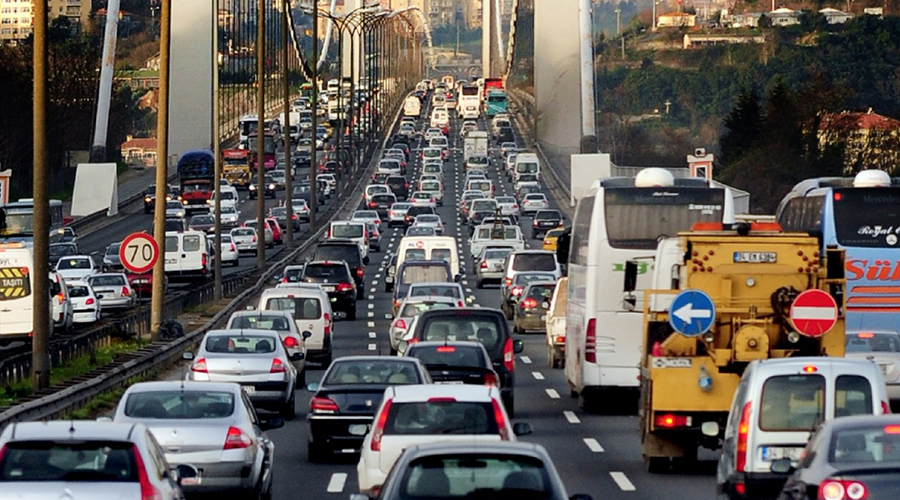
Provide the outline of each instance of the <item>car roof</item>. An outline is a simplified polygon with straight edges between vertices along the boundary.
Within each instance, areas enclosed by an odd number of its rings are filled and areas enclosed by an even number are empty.
[[[171,390],[195,390],[216,391],[237,393],[240,392],[240,385],[236,383],[225,382],[190,381],[182,380],[169,380],[165,381],[152,381],[135,383],[129,387],[128,392],[141,392]]]
[[[249,334],[267,336],[279,337],[279,333],[277,331],[264,329],[250,329],[246,328],[242,329],[236,328],[224,328],[220,329],[208,330],[204,337],[215,335],[229,335],[238,334],[240,335]]]
[[[545,449],[538,444],[519,441],[480,441],[476,443],[463,441],[444,441],[413,445],[407,448],[405,455],[410,461],[423,457],[463,454],[468,455],[496,455],[503,454],[528,456],[546,462],[550,462],[550,458]]]
[[[453,297],[440,296],[434,295],[410,296],[404,297],[401,307],[408,304],[420,303],[435,302],[455,304],[460,299]]]
[[[882,425],[896,425],[900,424],[900,415],[896,414],[885,414],[881,415],[859,415],[843,417],[829,420],[824,424],[830,427],[832,431],[838,431],[848,429],[867,427],[872,427]]]
[[[233,318],[244,317],[275,316],[280,316],[290,318],[294,317],[291,312],[278,310],[252,310],[236,311],[231,314],[229,321]]]
[[[43,422],[18,422],[7,426],[3,432],[2,439],[6,441],[20,441],[79,440],[100,440],[133,442],[132,436],[140,435],[136,430],[145,428],[142,424],[133,423],[100,422],[84,420],[59,420]]]
[[[421,385],[413,385],[393,386],[389,389],[394,393],[392,399],[393,403],[426,402],[433,398],[453,398],[460,402],[489,402],[500,395],[494,386],[466,384],[468,385],[449,385],[423,384]]]

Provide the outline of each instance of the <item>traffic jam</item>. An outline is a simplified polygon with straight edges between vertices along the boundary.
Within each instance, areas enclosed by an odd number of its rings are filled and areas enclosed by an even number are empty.
[[[328,122],[312,133],[309,100],[304,98],[299,133],[283,136],[276,120],[264,132],[266,158],[255,158],[257,130],[242,127],[242,147],[223,151],[224,178],[212,175],[215,159],[209,151],[189,151],[178,160],[179,186],[167,187],[165,247],[125,226],[81,236],[60,228],[51,249],[54,324],[63,332],[134,306],[149,295],[152,259],[164,257],[169,288],[188,287],[211,278],[213,257],[242,269],[262,239],[269,253],[283,243],[287,224],[298,232],[309,223],[311,202],[321,203],[320,213],[349,198],[349,208],[335,210],[320,239],[275,273],[270,283],[183,353],[181,365],[157,378],[133,382],[95,419],[9,423],[0,434],[0,498],[107,498],[174,499],[207,495],[254,499],[347,498],[354,500],[673,498],[876,500],[900,496],[900,400],[900,290],[892,285],[900,214],[895,184],[886,173],[869,169],[852,178],[809,179],[796,186],[771,217],[742,214],[739,192],[706,178],[676,175],[664,168],[643,168],[628,177],[599,169],[571,182],[583,186],[576,205],[540,151],[527,147],[502,79],[459,80],[446,76],[419,82],[402,102],[382,147],[367,167],[358,188],[342,193],[345,159],[328,148],[335,132]],[[30,253],[23,242],[0,243],[0,329],[26,328],[21,310],[29,296]],[[292,149],[292,217],[284,206],[284,148]],[[257,196],[268,208],[263,229],[252,218]],[[214,216],[225,226],[220,250],[213,247]],[[257,192],[256,161],[266,162],[264,192]],[[144,196],[144,214],[154,211],[155,186]],[[211,210],[213,183],[219,183],[220,214]],[[315,166],[309,164],[312,147],[322,151]],[[116,230],[116,243],[99,245]]]

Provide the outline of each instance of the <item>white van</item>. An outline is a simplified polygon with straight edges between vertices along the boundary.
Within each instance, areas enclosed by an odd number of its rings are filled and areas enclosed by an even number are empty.
[[[283,283],[274,288],[267,289],[262,292],[257,309],[262,310],[278,310],[292,313],[299,332],[309,331],[312,335],[305,340],[307,361],[320,362],[328,366],[332,359],[332,322],[333,314],[330,302],[326,293],[319,284],[301,283]]]
[[[777,496],[789,474],[772,472],[773,463],[790,460],[795,467],[814,429],[824,421],[843,416],[881,414],[888,412],[888,396],[880,368],[876,363],[866,360],[826,357],[795,357],[752,361],[745,369],[734,395],[724,434],[724,439],[717,469],[717,492],[729,498],[771,498]],[[706,435],[718,434],[718,427],[711,421],[712,427],[703,429]]]
[[[449,114],[446,109],[442,108],[436,108],[432,113],[430,121],[430,127],[439,128],[444,129],[449,127]]]
[[[221,196],[221,206],[227,206],[236,207],[240,201],[237,189],[232,186],[220,186],[219,188]],[[214,192],[209,201],[210,209],[211,211],[213,209],[215,202],[215,194]]]
[[[399,270],[405,260],[444,260],[450,264],[452,274],[457,281],[460,276],[459,258],[455,236],[405,236],[400,241],[397,248],[397,256],[395,270]]]
[[[519,181],[520,174],[535,174],[540,182],[541,172],[540,161],[535,153],[523,153],[517,153],[512,173],[514,183]]]
[[[404,102],[404,116],[410,116],[418,118],[421,114],[422,103],[418,96],[414,95],[409,95]]]
[[[15,340],[27,340],[33,331],[33,302],[32,291],[34,286],[32,254],[23,242],[14,243],[0,243],[0,344]],[[52,307],[50,311],[52,316]]]
[[[355,221],[337,221],[331,223],[327,235],[327,239],[342,239],[354,241],[359,245],[364,259],[368,256],[369,246],[369,240],[368,233],[365,222]]]
[[[212,258],[214,254],[211,243],[206,233],[201,231],[186,231],[182,232],[168,231],[165,237],[165,275],[176,277],[189,277],[206,279],[212,276]]]

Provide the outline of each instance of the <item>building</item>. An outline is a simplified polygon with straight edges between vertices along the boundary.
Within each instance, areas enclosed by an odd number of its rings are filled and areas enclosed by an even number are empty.
[[[819,148],[821,152],[831,147],[841,147],[843,151],[843,162],[850,174],[864,168],[872,168],[883,169],[893,174],[897,174],[897,165],[900,165],[900,120],[877,114],[870,109],[866,112],[850,112],[821,114],[817,134]]]
[[[842,24],[848,21],[853,18],[853,14],[848,13],[840,10],[828,7],[820,10],[819,9],[819,13],[823,14],[827,20],[828,24]]]
[[[156,164],[157,150],[157,138],[135,138],[128,136],[127,141],[121,144],[120,150],[123,160],[132,164],[141,164],[145,166],[151,166]]]
[[[13,42],[27,38],[31,35],[33,22],[32,0],[3,0],[0,4],[0,42]],[[48,16],[52,24],[54,19],[63,17],[68,19],[76,32],[87,26],[91,10],[91,0],[47,0]]]
[[[457,21],[457,13],[462,14],[462,6],[455,0],[427,0],[425,3],[426,16],[432,29],[449,26],[454,26]]]
[[[657,18],[657,28],[673,28],[694,27],[696,23],[696,15],[682,12],[672,12],[659,15]]]
[[[157,89],[159,86],[159,71],[145,68],[135,70],[123,70],[116,73],[115,81],[130,86],[134,91]]]
[[[723,14],[722,17],[722,24],[727,27],[734,28],[739,28],[750,27],[754,28],[758,27],[759,21],[763,14],[762,12],[752,12],[750,13],[746,13],[729,15]]]
[[[716,45],[740,44],[745,43],[765,43],[765,38],[761,35],[755,36],[733,35],[716,35],[694,34],[685,34],[683,41],[683,48],[686,49]]]
[[[771,26],[787,26],[799,24],[802,12],[793,10],[788,8],[783,7],[765,14],[771,21]]]

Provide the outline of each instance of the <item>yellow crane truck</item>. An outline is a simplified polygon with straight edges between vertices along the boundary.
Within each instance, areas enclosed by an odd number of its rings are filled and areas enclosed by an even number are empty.
[[[653,289],[645,291],[643,303],[644,320],[640,410],[642,451],[649,472],[663,472],[674,462],[687,465],[696,460],[698,446],[717,449],[720,432],[724,429],[733,395],[746,364],[757,359],[815,355],[844,356],[844,251],[830,248],[823,257],[817,238],[804,233],[784,233],[776,222],[733,224],[700,223],[678,237],[661,240],[656,256]],[[831,328],[824,332],[791,317],[791,306],[801,293],[820,289],[807,295],[833,300],[835,310]],[[633,294],[637,262],[628,262],[625,279],[625,300],[635,304]],[[711,307],[691,305],[691,294],[705,295]]]

